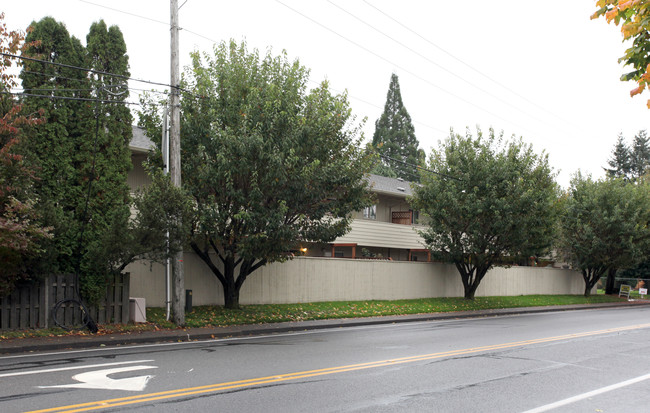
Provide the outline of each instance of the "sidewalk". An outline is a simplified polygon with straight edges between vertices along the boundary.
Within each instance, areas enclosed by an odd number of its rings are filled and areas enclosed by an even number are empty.
[[[121,334],[23,338],[0,341],[0,354],[59,351],[69,349],[88,349],[109,346],[119,346],[137,344],[146,344],[217,339],[232,337],[254,336],[310,330],[396,323],[438,320],[447,320],[512,315],[562,311],[596,309],[650,305],[650,299],[624,302],[593,304],[537,307],[510,308],[502,309],[394,316],[321,320],[221,327],[193,328],[125,333]]]

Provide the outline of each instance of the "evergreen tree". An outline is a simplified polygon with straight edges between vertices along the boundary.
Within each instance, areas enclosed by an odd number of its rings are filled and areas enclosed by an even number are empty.
[[[622,178],[629,182],[635,182],[646,173],[650,163],[650,141],[645,130],[641,130],[634,138],[631,147],[626,144],[623,136],[619,135],[616,143],[612,152],[612,156],[608,162],[609,168],[604,168],[609,178]]]
[[[630,157],[630,170],[634,178],[637,179],[645,174],[650,163],[650,144],[649,139],[645,130],[641,130],[633,139],[631,156]]]
[[[60,272],[80,272],[82,291],[87,298],[96,299],[103,288],[105,276],[114,269],[106,251],[113,251],[127,229],[129,214],[129,193],[126,177],[131,166],[128,145],[130,140],[132,119],[129,111],[122,102],[128,95],[125,80],[117,77],[91,74],[87,71],[26,60],[21,73],[22,84],[27,93],[44,97],[27,96],[24,101],[28,110],[43,109],[46,123],[34,129],[26,146],[26,157],[38,170],[39,179],[36,189],[41,200],[47,224],[54,227],[54,236],[47,250],[53,263],[51,271]],[[123,38],[117,26],[107,29],[103,22],[94,23],[87,38],[88,48],[84,47],[78,39],[70,36],[65,26],[49,16],[38,22],[34,22],[26,39],[28,46],[23,54],[48,62],[98,70],[128,76],[128,59]]]
[[[621,133],[619,135],[612,154],[612,158],[608,162],[609,168],[604,168],[609,177],[618,178],[627,178],[630,172],[630,151]]]
[[[391,79],[383,114],[375,123],[376,128],[373,136],[372,145],[381,157],[381,164],[372,171],[385,176],[391,176],[386,171],[386,167],[393,171],[396,176],[410,181],[419,182],[419,173],[413,165],[422,165],[424,161],[424,151],[418,149],[419,143],[415,135],[414,127],[410,117],[402,101],[399,83],[397,75],[393,73]]]

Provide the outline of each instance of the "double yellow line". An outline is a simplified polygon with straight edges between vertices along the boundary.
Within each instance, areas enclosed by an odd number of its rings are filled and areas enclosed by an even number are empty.
[[[650,328],[650,323],[644,324],[551,337],[499,344],[435,353],[356,364],[270,376],[174,390],[139,395],[71,405],[32,411],[27,413],[64,412],[78,412],[111,408],[128,405],[175,398],[179,398],[208,393],[214,393],[226,390],[287,381],[339,373],[387,366],[455,356],[544,343],[612,333],[646,328]]]

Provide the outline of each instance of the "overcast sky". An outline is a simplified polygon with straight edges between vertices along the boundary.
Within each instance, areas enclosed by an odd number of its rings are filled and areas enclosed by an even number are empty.
[[[494,128],[521,137],[539,152],[545,150],[564,187],[578,168],[599,178],[620,132],[630,141],[635,133],[646,128],[650,111],[646,107],[647,94],[630,99],[629,92],[635,84],[618,80],[627,70],[617,62],[625,49],[618,27],[588,18],[595,10],[595,0],[576,0],[553,4],[519,0],[482,1],[367,0],[257,0],[218,1],[180,0],[181,66],[187,64],[191,50],[211,52],[213,43],[231,39],[247,41],[250,48],[284,50],[311,70],[311,81],[329,80],[333,90],[339,92],[347,89],[352,107],[359,118],[366,118],[365,138],[371,140],[375,122],[383,110],[391,72],[399,76],[403,101],[412,118],[420,145],[427,153],[449,134],[450,127],[463,134],[466,127]],[[64,23],[72,35],[84,41],[91,23],[102,18],[109,25],[118,25],[125,35],[132,77],[169,83],[169,2],[164,0],[113,0],[109,2],[69,0],[4,1],[5,22],[10,29],[24,29],[33,21],[49,15]],[[151,85],[131,83],[131,87],[149,89]]]

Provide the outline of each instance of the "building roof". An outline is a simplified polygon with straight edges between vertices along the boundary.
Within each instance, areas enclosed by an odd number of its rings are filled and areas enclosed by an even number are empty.
[[[412,195],[411,182],[398,178],[391,178],[373,174],[369,174],[367,179],[369,180],[373,192],[400,196],[404,197]]]
[[[132,138],[129,147],[132,152],[139,152],[144,153],[153,150],[155,146],[154,142],[149,139],[146,135],[144,129],[134,125],[132,127]]]

